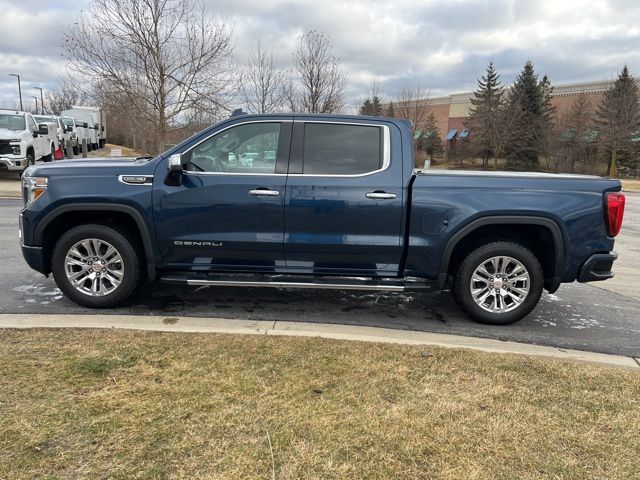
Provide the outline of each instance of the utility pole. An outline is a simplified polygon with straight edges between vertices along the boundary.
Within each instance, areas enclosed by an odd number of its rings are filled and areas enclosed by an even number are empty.
[[[40,106],[41,110],[41,114],[45,115],[44,114],[44,106],[43,93],[43,89],[40,87],[33,87],[36,89],[40,90],[41,103]]]
[[[30,97],[33,98],[34,98],[35,102],[35,109],[37,115],[38,113],[38,98],[35,96]]]
[[[17,74],[9,74],[9,76],[12,76],[17,77],[19,91],[20,105],[20,110],[24,112],[22,100],[21,89],[20,76]]]

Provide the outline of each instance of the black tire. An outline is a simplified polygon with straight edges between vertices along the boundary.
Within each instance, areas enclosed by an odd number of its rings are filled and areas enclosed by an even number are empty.
[[[35,159],[34,155],[32,151],[28,151],[26,155],[27,162],[27,166],[30,166],[35,165]]]
[[[72,149],[74,155],[78,155],[79,153],[78,146],[73,146]]]
[[[77,304],[91,308],[107,308],[119,305],[134,292],[141,277],[139,255],[135,244],[128,240],[131,236],[128,232],[122,231],[109,226],[98,224],[84,224],[70,230],[61,236],[54,248],[51,262],[52,272],[56,283],[65,296]],[[77,242],[89,238],[102,240],[112,245],[122,257],[123,275],[121,283],[110,293],[100,296],[91,296],[75,288],[67,277],[65,269],[65,258],[68,252]]]
[[[530,250],[523,246],[512,242],[492,242],[484,245],[471,252],[461,263],[454,276],[452,292],[459,306],[475,320],[481,323],[496,325],[507,325],[519,321],[530,313],[536,306],[540,298],[544,283],[543,271],[537,258]],[[471,292],[471,281],[474,271],[490,258],[498,256],[510,257],[523,265],[529,275],[529,289],[524,300],[510,311],[500,312],[489,312],[476,303]],[[517,303],[510,299],[512,305]],[[504,306],[504,295],[502,301]]]

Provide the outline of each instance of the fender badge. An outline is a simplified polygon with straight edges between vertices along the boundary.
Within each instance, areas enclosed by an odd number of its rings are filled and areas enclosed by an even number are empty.
[[[184,246],[207,247],[223,247],[223,242],[207,241],[186,241],[174,240],[173,242],[174,246]]]

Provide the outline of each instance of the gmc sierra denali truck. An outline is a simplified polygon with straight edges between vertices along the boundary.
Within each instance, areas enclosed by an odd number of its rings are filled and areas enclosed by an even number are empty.
[[[411,124],[402,120],[374,117],[281,115],[236,115],[195,135],[155,158],[70,160],[29,167],[22,177],[24,204],[19,223],[23,255],[32,268],[46,275],[52,273],[59,288],[71,300],[86,307],[112,307],[124,301],[143,280],[192,285],[383,290],[398,291],[424,289],[435,283],[441,288],[449,287],[461,307],[477,321],[505,325],[525,317],[536,305],[544,288],[554,293],[562,282],[606,280],[612,276],[614,238],[621,227],[625,202],[619,181],[592,176],[531,173],[418,170],[414,168]]]

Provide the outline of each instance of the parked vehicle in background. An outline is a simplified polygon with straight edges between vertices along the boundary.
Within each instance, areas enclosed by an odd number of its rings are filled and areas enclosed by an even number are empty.
[[[62,112],[63,115],[72,117],[88,124],[89,131],[88,140],[88,146],[89,150],[94,150],[103,147],[106,142],[106,121],[104,113],[100,108],[92,106],[81,106],[75,105],[70,109]]]
[[[412,124],[404,120],[359,116],[270,114],[237,116],[206,129],[155,158],[68,161],[29,168],[23,175],[24,207],[19,221],[23,255],[31,267],[44,274],[52,273],[65,296],[84,306],[100,308],[116,306],[129,296],[142,278],[189,285],[349,289],[403,291],[448,286],[462,309],[479,322],[504,325],[522,319],[536,306],[544,288],[553,294],[563,282],[605,280],[612,277],[614,239],[621,227],[625,201],[620,181],[591,176],[504,172],[425,171],[414,168]]]
[[[77,111],[85,111],[91,113],[95,119],[97,124],[97,130],[96,128],[97,138],[97,148],[103,148],[107,141],[106,115],[104,111],[98,107],[92,106],[80,106],[74,105],[72,108]],[[84,117],[82,114],[79,118],[83,119]]]
[[[74,118],[67,116],[61,116],[60,119],[64,126],[66,135],[69,135],[67,140],[70,144],[74,155],[78,155],[79,151],[78,144],[79,146],[79,129]]]
[[[58,144],[55,124],[47,122],[38,124],[31,113],[14,110],[0,110],[0,170],[21,171],[41,159],[48,161],[52,159]]]
[[[34,115],[35,120],[39,123],[44,123],[49,122],[54,123],[56,130],[56,135],[58,142],[58,147],[55,154],[54,159],[62,159],[64,150],[66,143],[69,139],[71,134],[65,130],[65,126],[59,116],[51,115]]]

